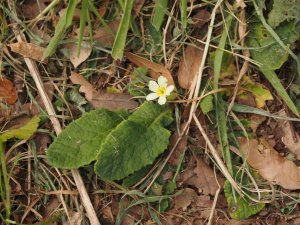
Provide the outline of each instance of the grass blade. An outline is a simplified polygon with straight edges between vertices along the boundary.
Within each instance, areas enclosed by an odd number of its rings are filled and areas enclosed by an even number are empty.
[[[78,2],[79,1],[74,0],[70,0],[69,3],[68,7],[66,11],[60,18],[55,30],[55,33],[53,37],[50,41],[43,55],[43,59],[44,59],[52,55],[55,51],[59,43],[64,36],[65,35],[65,31],[72,23],[72,21],[76,6]]]
[[[124,12],[118,29],[113,46],[112,53],[112,57],[115,59],[122,59],[126,42],[127,34],[128,32],[132,9],[134,0],[125,0],[124,8]]]
[[[84,30],[87,19],[88,13],[88,0],[82,0],[82,2],[80,14],[80,19],[79,34],[78,38],[77,53],[77,57],[79,57],[81,46],[81,45],[83,38]]]
[[[181,12],[181,18],[182,26],[183,30],[185,30],[187,26],[187,0],[181,0],[180,8]]]
[[[157,31],[159,31],[163,22],[165,15],[165,9],[166,9],[168,4],[168,0],[153,0],[155,1],[155,5],[154,10],[152,16],[151,23]]]
[[[281,83],[277,75],[274,71],[267,69],[263,67],[259,67],[261,71],[277,92],[279,96],[280,96],[291,111],[297,116],[299,116],[299,112],[298,112],[297,108],[292,100]]]

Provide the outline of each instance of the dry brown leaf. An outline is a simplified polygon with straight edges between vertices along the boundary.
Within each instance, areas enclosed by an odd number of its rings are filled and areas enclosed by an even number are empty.
[[[82,46],[81,44],[80,52],[79,56],[77,56],[78,48],[78,44],[76,43],[69,43],[64,46],[68,49],[69,53],[70,60],[74,67],[76,68],[82,63],[87,60],[90,55],[92,51],[92,50],[91,46],[90,48],[88,42],[82,41]]]
[[[78,211],[80,212],[75,212],[71,213],[69,220],[70,221],[65,222],[64,225],[81,225],[83,219],[83,215],[82,211]]]
[[[16,88],[14,86],[12,82],[4,77],[0,77],[0,101],[3,101],[7,103],[8,104],[12,105],[16,102],[17,98]]]
[[[85,79],[82,75],[78,74],[79,73],[72,72],[70,78],[73,83],[81,85],[79,91],[84,93],[86,98],[94,108],[106,108],[111,110],[126,109],[132,109],[138,107],[138,103],[132,100],[131,101],[131,96],[126,94],[120,93],[122,94],[113,93],[99,92],[95,90],[91,84],[87,81]]]
[[[206,195],[210,194],[211,195],[215,195],[215,194],[219,187],[216,181],[216,176],[213,171],[212,168],[207,165],[199,156],[195,156],[195,160],[190,160],[186,169],[183,173],[181,173],[178,179],[184,186],[191,186],[196,188],[201,192]],[[217,179],[222,186],[223,181],[222,177]]]
[[[283,135],[281,139],[282,141],[289,150],[290,152],[294,153],[297,159],[300,160],[300,137],[297,132],[293,132],[294,128],[291,126],[291,122],[289,121],[281,120],[277,122],[277,126],[283,131],[281,132]],[[281,116],[287,117],[287,115],[285,111],[281,112],[278,114]],[[296,141],[294,139],[295,137]]]
[[[185,134],[184,133],[176,148],[168,161],[171,165],[176,166],[179,164],[181,155],[186,151],[187,146],[188,136]],[[169,149],[172,149],[173,147],[176,143],[179,137],[177,132],[174,132],[171,137],[170,140],[170,145]],[[185,122],[186,123],[182,123],[180,127],[181,127],[181,130],[183,130],[187,123]]]
[[[185,89],[189,89],[194,79],[197,75],[198,70],[201,63],[203,54],[203,50],[192,46],[188,46],[185,51],[184,55],[182,58],[179,63],[178,76],[178,80],[180,87],[184,88]]]
[[[180,209],[184,211],[185,211],[190,204],[196,199],[197,195],[197,194],[194,189],[190,188],[186,188],[181,194],[173,198],[174,207],[175,209],[180,210]]]
[[[26,0],[22,3],[21,7],[21,11],[25,18],[29,19],[33,19],[41,13],[47,6],[45,3],[48,1],[42,0],[38,0],[40,1],[34,0]]]
[[[95,41],[96,41],[101,45],[105,46],[106,47],[110,47],[113,45],[114,41],[114,35],[117,31],[120,23],[120,20],[116,20],[109,23],[108,24],[108,28],[106,27],[102,27],[98,29],[93,37]],[[111,29],[110,31],[109,29],[109,27]]]
[[[37,115],[40,113],[40,109],[43,110],[45,110],[46,109],[43,101],[40,94],[38,94],[35,99],[37,103],[40,107],[41,108],[37,108],[34,104],[30,103],[25,103],[27,104],[22,105],[22,110],[31,113],[31,115]],[[54,89],[53,83],[51,82],[48,82],[44,83],[44,88],[47,95],[50,101],[52,101],[53,97]]]
[[[262,139],[260,143],[255,139],[249,139],[249,149],[247,143],[248,143],[246,138],[241,138],[239,139],[241,150],[245,155],[247,162],[255,169],[256,169],[261,176],[268,181],[272,183],[277,184],[286,189],[293,190],[300,189],[300,171],[298,167],[291,161],[283,157],[275,150],[268,144],[266,140]]]
[[[175,84],[172,76],[169,70],[167,69],[163,66],[159,64],[153,62],[149,60],[132,53],[128,52],[124,54],[126,55],[126,57],[133,63],[140,67],[143,67],[149,69],[150,76],[155,80],[157,80],[160,75],[161,75],[165,76],[168,81],[168,84],[174,85],[175,88]]]
[[[211,13],[209,11],[202,9],[192,17],[193,23],[194,21],[194,26],[198,28],[200,28],[206,23],[210,20]]]
[[[102,216],[106,223],[113,224],[114,222],[114,216],[113,216],[111,207],[107,206],[105,207],[101,210],[101,212]]]
[[[15,52],[22,55],[23,57],[32,59],[40,62],[47,63],[47,59],[43,60],[43,54],[45,50],[45,48],[39,46],[31,43],[21,42],[17,42],[19,43],[15,43],[8,45],[11,49],[11,51]]]

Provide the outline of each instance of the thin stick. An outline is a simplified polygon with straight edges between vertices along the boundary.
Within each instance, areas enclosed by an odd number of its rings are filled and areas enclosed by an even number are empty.
[[[47,95],[36,64],[33,60],[24,57],[25,62],[36,85],[39,93],[44,104],[56,134],[57,135],[63,130],[56,116],[52,103]],[[91,224],[94,225],[101,225],[98,219],[86,189],[81,176],[80,175],[78,170],[74,169],[71,171],[81,198],[81,200]],[[16,30],[17,35],[17,39],[20,43],[26,41],[24,34]],[[60,193],[60,198],[67,214],[69,218],[67,207],[65,201]]]

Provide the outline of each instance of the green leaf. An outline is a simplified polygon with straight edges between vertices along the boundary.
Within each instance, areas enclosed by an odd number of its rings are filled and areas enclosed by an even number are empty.
[[[159,31],[163,22],[165,16],[165,12],[167,8],[168,2],[168,0],[154,0],[155,4],[154,9],[152,16],[151,22],[154,27],[157,31]]]
[[[134,0],[125,0],[124,11],[116,36],[114,42],[112,50],[112,57],[115,59],[122,59],[125,46],[126,42],[127,34],[128,32],[132,9]]]
[[[38,116],[35,116],[23,126],[19,128],[10,130],[0,135],[0,142],[5,142],[9,139],[14,138],[16,138],[24,140],[29,139],[36,131],[38,127],[39,123],[40,120]]]
[[[300,0],[284,0],[286,1],[278,0],[274,0],[273,3],[273,7],[270,13],[269,14],[268,22],[270,26],[274,28],[284,21],[288,21],[295,20],[297,23],[300,19]]]
[[[232,187],[228,181],[225,181],[224,186],[224,190],[225,196],[227,200],[228,206],[230,213],[231,218],[238,220],[243,220],[248,218],[253,215],[257,214],[259,212],[265,207],[265,203],[256,203],[252,202],[246,197],[243,198],[236,193],[235,197],[232,191]]]
[[[166,106],[162,106],[149,102],[145,102],[141,107],[132,114],[129,118],[118,125],[106,138],[100,149],[95,166],[95,172],[105,180],[119,180],[152,163],[158,155],[165,151],[169,143],[170,131],[165,128],[167,126],[172,122],[172,117]]]
[[[80,118],[70,123],[54,141],[49,147],[47,154],[47,161],[52,165],[56,167],[67,169],[79,168],[90,163],[96,159],[97,153],[101,144],[109,133],[121,122],[128,117],[128,111],[120,111],[112,112],[105,109],[99,109],[85,114]]]
[[[246,42],[248,47],[250,48],[251,56],[254,60],[262,64],[263,67],[274,70],[279,69],[282,65],[287,59],[289,54],[287,49],[283,49],[280,45],[272,36],[267,30],[263,24],[258,22],[252,24],[251,27],[252,28],[247,36]],[[295,24],[291,23],[284,23],[278,27],[275,31],[283,42],[288,45],[292,44],[298,39],[298,34],[295,29]]]
[[[205,114],[206,114],[213,110],[213,96],[211,95],[209,95],[204,98],[203,99],[200,103],[200,107],[202,112]]]
[[[69,3],[68,7],[65,13],[61,16],[55,29],[55,33],[53,37],[50,41],[46,49],[43,54],[43,58],[46,58],[52,55],[55,51],[59,43],[63,38],[65,34],[66,29],[70,26],[71,26],[73,17],[75,10],[76,6],[78,3],[78,1],[76,0],[70,0]]]

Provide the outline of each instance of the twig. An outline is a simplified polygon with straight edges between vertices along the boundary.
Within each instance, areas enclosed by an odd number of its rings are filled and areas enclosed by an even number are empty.
[[[25,62],[36,85],[39,93],[44,104],[56,134],[57,136],[62,130],[62,129],[58,119],[57,118],[52,103],[47,95],[43,85],[36,63],[31,59],[24,57]],[[91,224],[94,225],[101,225],[98,219],[86,189],[81,176],[80,175],[78,170],[74,169],[71,171],[81,198],[81,200]],[[25,35],[18,30],[15,30],[18,42],[22,42],[26,41]],[[65,210],[69,218],[67,207],[65,202],[61,194],[59,195]]]

